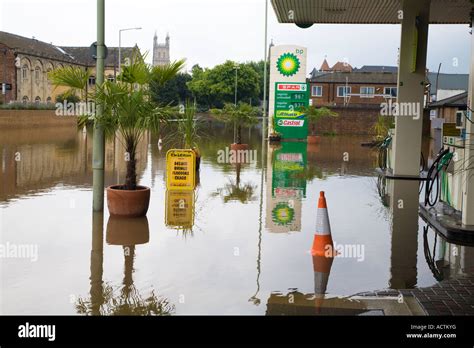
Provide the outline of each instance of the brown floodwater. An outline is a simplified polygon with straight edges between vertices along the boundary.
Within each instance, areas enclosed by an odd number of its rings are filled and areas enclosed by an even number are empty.
[[[377,156],[371,149],[359,146],[368,137],[344,136],[322,137],[320,144],[291,143],[271,147],[261,139],[258,129],[244,130],[244,138],[252,151],[249,163],[226,163],[225,151],[232,139],[232,129],[208,122],[199,143],[202,159],[197,188],[190,192],[167,192],[165,178],[167,142],[160,147],[156,136],[149,135],[140,143],[137,170],[140,184],[152,187],[150,206],[146,219],[119,219],[110,217],[106,207],[103,214],[92,214],[91,133],[65,127],[0,131],[0,217],[1,259],[0,314],[289,314],[295,312],[290,303],[281,304],[281,299],[293,294],[304,296],[348,297],[373,290],[414,288],[434,285],[441,279],[472,272],[474,261],[473,247],[450,244],[431,230],[424,234],[425,223],[418,216],[418,184],[413,182],[388,182],[378,179],[375,171]],[[325,191],[333,239],[340,252],[320,277],[318,262],[310,254],[316,223],[317,204],[320,191]],[[110,185],[124,182],[125,160],[118,140],[108,140],[106,148],[106,184]],[[390,209],[400,198],[404,203],[403,209]],[[436,248],[425,249],[425,241],[433,247],[436,238]]]

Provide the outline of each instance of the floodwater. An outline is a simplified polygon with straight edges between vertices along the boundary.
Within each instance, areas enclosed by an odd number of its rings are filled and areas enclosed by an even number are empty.
[[[425,223],[418,216],[418,184],[410,181],[385,182],[378,179],[375,170],[377,156],[372,150],[359,146],[367,137],[322,137],[321,144],[286,143],[279,147],[263,145],[258,129],[244,130],[244,140],[254,152],[247,163],[222,163],[222,155],[232,139],[232,129],[209,123],[199,145],[202,155],[199,183],[195,190],[187,193],[166,191],[165,166],[166,143],[160,150],[157,137],[149,135],[139,147],[138,175],[140,183],[151,187],[152,193],[147,219],[111,219],[106,208],[103,214],[92,214],[91,133],[68,128],[8,130],[0,132],[1,177],[0,190],[0,232],[2,252],[1,264],[0,314],[293,314],[298,312],[291,297],[348,298],[361,293],[385,289],[399,289],[430,286],[441,280],[473,271],[474,248],[448,243],[432,230],[424,231]],[[333,239],[340,252],[329,265],[321,265],[310,254],[315,228],[319,191],[325,191]],[[106,152],[106,184],[110,185],[124,181],[125,163],[119,141],[108,141]],[[402,200],[403,208],[390,209]]]

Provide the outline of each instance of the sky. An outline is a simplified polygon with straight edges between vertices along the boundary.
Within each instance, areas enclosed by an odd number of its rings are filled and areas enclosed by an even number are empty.
[[[141,26],[142,30],[122,32],[122,46],[138,45],[142,51],[149,51],[148,61],[150,61],[154,33],[157,32],[159,42],[164,42],[166,34],[171,36],[171,60],[186,58],[188,70],[196,63],[204,67],[211,67],[229,60],[241,62],[264,59],[264,26],[265,0],[106,0],[106,46],[118,46],[119,29]],[[365,65],[397,65],[397,57],[400,38],[400,25],[347,25],[337,24],[315,25],[308,29],[301,29],[291,24],[279,24],[271,5],[269,4],[268,40],[273,39],[275,44],[297,44],[308,48],[308,73],[315,67],[319,68],[325,56],[331,66],[338,61],[346,61],[354,67]],[[62,46],[88,46],[96,40],[96,0],[0,0],[0,30]],[[466,25],[430,25],[429,32],[427,67],[432,71],[437,71],[440,62],[442,73],[468,73],[471,44],[470,28]]]

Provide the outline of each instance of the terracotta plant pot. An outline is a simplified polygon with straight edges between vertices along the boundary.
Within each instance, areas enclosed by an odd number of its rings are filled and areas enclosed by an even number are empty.
[[[138,186],[136,190],[129,190],[121,189],[123,185],[113,185],[108,187],[107,188],[107,203],[110,215],[114,216],[133,217],[141,217],[146,215],[149,206],[150,194],[150,187]]]
[[[321,137],[316,135],[308,135],[307,138],[307,143],[310,144],[316,144],[320,143],[321,139]]]
[[[134,245],[145,244],[149,242],[149,227],[147,217],[130,218],[115,216],[110,216],[107,224],[106,235],[106,242],[111,245],[117,245],[130,246]]]
[[[232,145],[231,143],[230,149],[236,151],[243,150],[247,150],[248,148],[248,144],[241,144],[233,143]]]

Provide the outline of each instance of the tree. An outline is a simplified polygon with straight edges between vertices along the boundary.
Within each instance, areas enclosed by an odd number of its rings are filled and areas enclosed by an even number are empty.
[[[237,74],[237,101],[257,100],[260,94],[259,75],[252,67],[247,64],[238,64],[232,61],[226,61],[224,64],[218,65],[211,69],[203,69],[197,65],[192,68],[192,80],[188,82],[188,86],[200,105],[205,105],[211,108],[222,108],[225,103],[234,103],[235,99],[235,86],[236,76],[235,65],[239,66]]]
[[[219,119],[225,122],[230,123],[234,123],[237,128],[237,136],[236,143],[241,144],[242,137],[241,134],[241,130],[242,126],[247,126],[255,124],[258,122],[257,116],[258,114],[258,109],[246,103],[241,103],[237,106],[233,105],[235,104],[226,103],[223,109],[211,109],[211,113],[215,115]]]
[[[332,111],[329,108],[325,107],[321,107],[311,106],[307,108],[305,107],[301,107],[301,111],[305,113],[308,121],[311,126],[311,135],[314,136],[316,131],[316,124],[321,118],[328,117],[337,117],[338,115],[337,113]]]
[[[83,126],[90,118],[94,123],[102,126],[106,134],[113,135],[119,131],[127,156],[127,166],[126,181],[124,187],[128,190],[135,190],[137,186],[136,175],[136,149],[146,130],[158,131],[161,123],[175,113],[173,109],[156,105],[150,96],[150,85],[153,80],[161,87],[176,76],[184,65],[183,59],[163,66],[152,67],[146,64],[142,55],[136,53],[130,65],[123,67],[123,71],[118,77],[118,81],[106,81],[101,85],[96,85],[96,93],[89,93],[89,98],[102,108],[102,116],[94,115],[90,116],[86,115],[80,118],[79,125]],[[49,76],[53,84],[78,89],[85,93],[82,89],[83,81],[87,81],[86,76],[81,75],[76,66],[54,70]]]
[[[190,74],[186,73],[178,73],[175,77],[168,81],[162,86],[159,81],[152,81],[150,85],[150,91],[152,99],[159,105],[171,105],[175,106],[187,100],[192,98],[192,94],[187,85],[187,84],[192,78]]]

